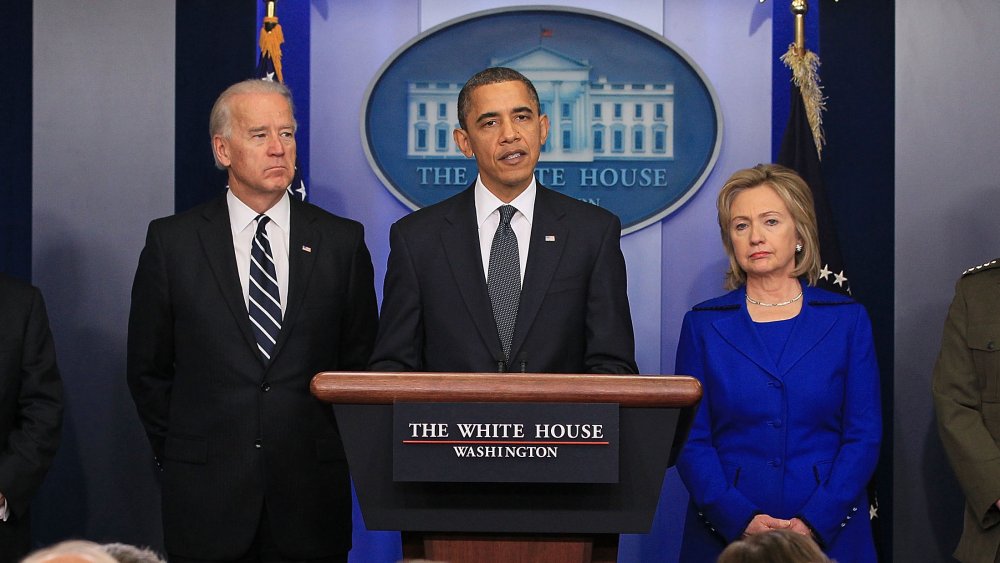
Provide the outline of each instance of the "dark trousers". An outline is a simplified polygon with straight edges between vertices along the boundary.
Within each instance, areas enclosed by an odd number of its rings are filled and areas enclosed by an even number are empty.
[[[12,514],[6,522],[0,521],[0,561],[7,562],[13,562],[18,561],[28,554],[31,548],[30,523],[30,514],[26,512],[20,519]]]
[[[224,563],[347,563],[348,557],[346,553],[331,557],[302,560],[292,560],[282,555],[274,541],[265,507],[261,513],[255,537],[247,553],[241,557],[233,560],[228,560]],[[218,561],[188,558],[169,554],[168,559],[170,563],[222,563]]]

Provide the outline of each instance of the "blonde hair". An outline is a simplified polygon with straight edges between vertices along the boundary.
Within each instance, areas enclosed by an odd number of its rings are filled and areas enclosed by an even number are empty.
[[[797,236],[802,240],[803,250],[795,254],[795,267],[792,273],[794,277],[805,276],[809,285],[815,285],[820,271],[820,254],[816,214],[811,190],[795,171],[777,164],[759,164],[754,167],[737,171],[726,181],[717,198],[718,219],[723,245],[729,259],[729,269],[726,274],[725,289],[734,289],[746,283],[746,273],[740,266],[736,258],[731,235],[732,205],[736,197],[744,191],[761,186],[771,187],[789,210],[794,224]]]
[[[720,554],[717,563],[835,563],[828,558],[811,538],[788,530],[775,530],[769,532],[752,535],[732,543]]]
[[[100,545],[93,542],[81,540],[70,540],[61,542],[50,547],[42,549],[31,554],[21,561],[24,563],[53,563],[87,561],[91,563],[118,563],[116,559],[104,550]]]

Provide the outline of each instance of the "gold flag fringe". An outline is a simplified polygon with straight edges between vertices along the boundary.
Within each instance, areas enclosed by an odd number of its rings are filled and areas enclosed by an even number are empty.
[[[283,79],[281,59],[281,45],[284,41],[282,28],[278,23],[278,17],[264,17],[265,25],[261,27],[260,33],[259,44],[262,56],[266,55],[270,57],[273,63],[276,73],[278,81],[283,83]],[[274,27],[269,31],[266,30],[266,23],[273,23]]]
[[[801,55],[793,42],[788,50],[780,59],[793,73],[792,81],[799,88],[802,95],[807,117],[811,128],[818,156],[821,160],[822,147],[825,143],[825,138],[822,127],[822,113],[825,109],[826,100],[822,93],[822,88],[819,84],[818,68],[820,64],[819,56],[806,49]]]

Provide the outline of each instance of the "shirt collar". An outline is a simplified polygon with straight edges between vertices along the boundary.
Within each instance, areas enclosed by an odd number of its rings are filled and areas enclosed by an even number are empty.
[[[474,192],[477,221],[477,225],[480,229],[487,218],[505,203],[488,190],[482,182],[481,176],[477,176]],[[533,219],[533,211],[537,189],[536,179],[532,176],[531,182],[525,190],[510,202],[527,220],[530,226]]]
[[[252,225],[258,214],[235,196],[232,191],[228,189],[226,197],[232,231],[236,235]],[[284,232],[289,232],[290,220],[290,210],[289,195],[286,191],[276,204],[265,212],[272,222]]]

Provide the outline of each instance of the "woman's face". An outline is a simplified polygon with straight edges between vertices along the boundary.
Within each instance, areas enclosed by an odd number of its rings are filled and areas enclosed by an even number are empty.
[[[748,279],[770,277],[781,278],[790,277],[795,267],[795,246],[800,240],[797,234],[792,216],[783,201],[770,185],[762,184],[739,193],[734,199],[730,208],[731,220],[729,231],[737,262],[746,273]]]

